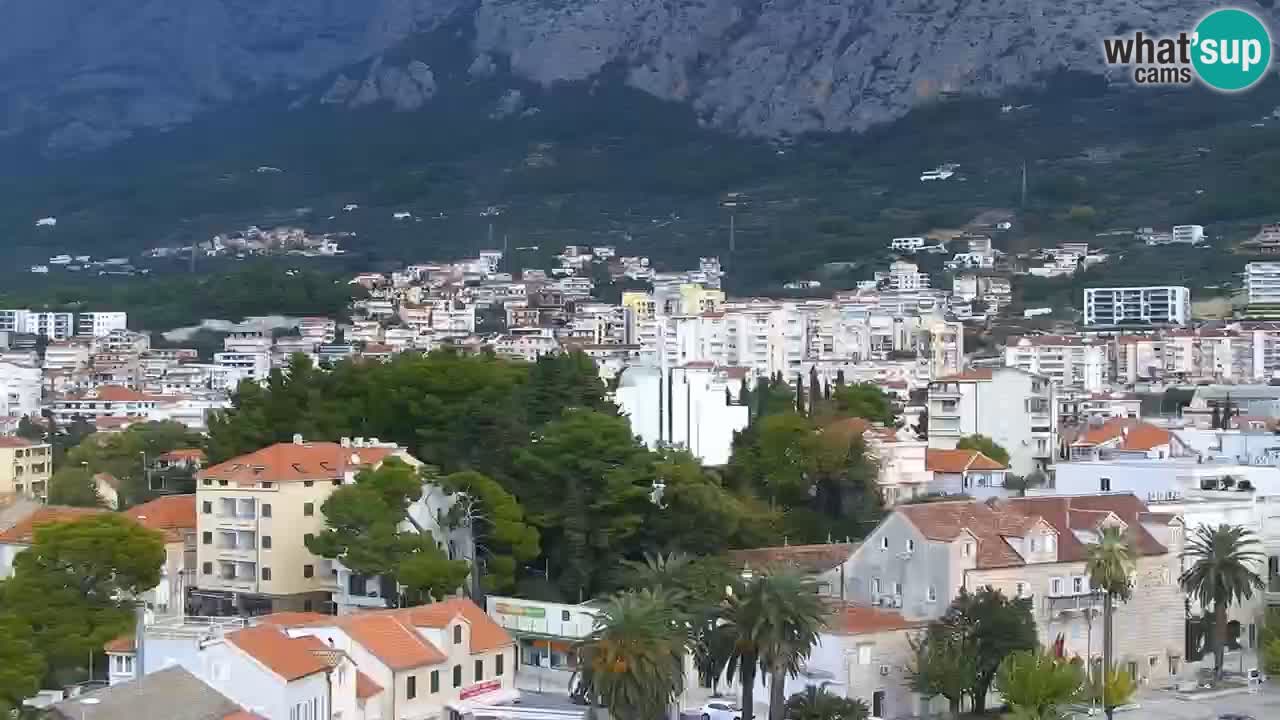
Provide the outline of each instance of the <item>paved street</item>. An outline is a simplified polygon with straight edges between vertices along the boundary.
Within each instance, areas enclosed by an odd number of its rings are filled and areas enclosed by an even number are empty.
[[[1117,720],[1213,720],[1223,713],[1240,713],[1252,716],[1258,720],[1270,720],[1280,717],[1280,687],[1273,685],[1263,689],[1257,694],[1242,694],[1207,700],[1187,701],[1177,699],[1172,691],[1154,691],[1142,693],[1139,701],[1141,708],[1117,714]]]

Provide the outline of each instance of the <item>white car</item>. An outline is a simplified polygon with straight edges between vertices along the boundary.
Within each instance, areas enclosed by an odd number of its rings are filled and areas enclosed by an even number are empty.
[[[701,713],[701,720],[741,720],[742,713],[741,709],[736,703],[726,700],[711,700],[696,711]]]

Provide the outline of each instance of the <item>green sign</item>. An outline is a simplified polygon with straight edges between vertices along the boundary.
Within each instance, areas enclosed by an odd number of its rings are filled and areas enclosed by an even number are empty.
[[[504,603],[497,603],[496,608],[497,612],[503,614],[526,617],[541,618],[545,618],[545,609],[543,608],[521,606]]]

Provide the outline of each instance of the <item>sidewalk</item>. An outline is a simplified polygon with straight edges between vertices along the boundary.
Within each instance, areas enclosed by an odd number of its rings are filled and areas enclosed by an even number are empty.
[[[517,689],[524,691],[553,695],[562,695],[566,697],[569,695],[569,684],[573,676],[573,671],[521,664],[517,667],[515,684]]]

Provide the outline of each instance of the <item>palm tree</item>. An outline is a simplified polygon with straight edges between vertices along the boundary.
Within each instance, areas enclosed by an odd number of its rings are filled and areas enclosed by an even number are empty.
[[[825,688],[818,688],[814,686],[808,686],[805,691],[792,695],[785,703],[785,720],[866,720],[871,715],[865,703],[859,699],[847,699],[827,692]]]
[[[1002,662],[996,678],[996,687],[1013,709],[1017,720],[1058,720],[1062,715],[1061,708],[1079,696],[1084,686],[1084,674],[1080,664],[1036,651],[1020,651],[1007,656]]]
[[[782,720],[784,709],[786,678],[797,676],[802,663],[809,655],[825,622],[825,608],[813,585],[799,576],[788,572],[759,575],[748,581],[727,600],[716,632],[724,636],[723,645],[729,649],[726,667],[730,676],[736,675],[742,686],[742,720],[752,720],[754,708],[754,687],[757,669],[768,676],[770,691],[770,720]]]
[[[1088,546],[1086,550],[1086,571],[1089,576],[1091,587],[1104,593],[1104,616],[1103,637],[1104,677],[1110,677],[1113,655],[1113,622],[1114,604],[1116,600],[1127,601],[1132,593],[1132,576],[1136,571],[1136,551],[1131,538],[1118,527],[1107,527],[1101,531],[1098,541]],[[1114,708],[1110,706],[1103,706],[1108,719],[1113,718]]]
[[[598,613],[592,634],[577,646],[582,691],[593,705],[597,700],[618,720],[650,720],[666,716],[671,704],[684,690],[684,673],[683,660],[687,650],[687,623],[664,594],[648,590],[617,595]]]
[[[1260,544],[1252,532],[1242,527],[1223,524],[1215,528],[1205,525],[1198,526],[1191,535],[1181,557],[1194,561],[1178,580],[1186,593],[1195,596],[1202,608],[1208,609],[1212,603],[1214,618],[1213,643],[1216,681],[1222,680],[1227,622],[1226,613],[1231,603],[1240,603],[1251,598],[1254,592],[1264,590],[1264,581],[1255,570],[1265,559],[1265,555],[1259,550]]]

